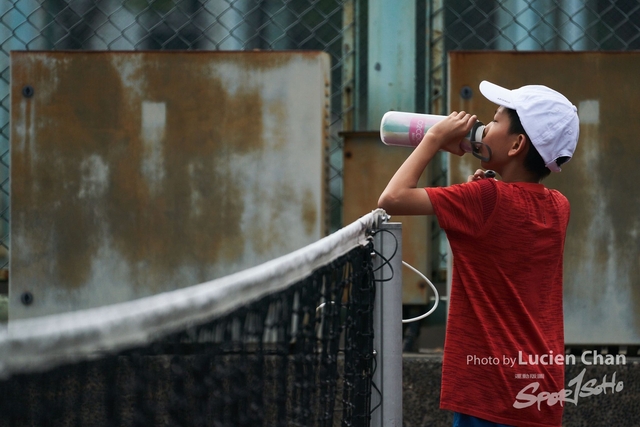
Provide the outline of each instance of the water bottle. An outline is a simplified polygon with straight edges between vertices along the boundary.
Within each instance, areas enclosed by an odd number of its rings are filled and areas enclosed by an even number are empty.
[[[448,117],[441,115],[422,114],[394,111],[390,111],[385,113],[381,121],[380,130],[381,141],[387,145],[411,147],[415,147],[419,144],[430,127]],[[481,142],[483,135],[485,126],[481,122],[476,121],[468,136],[462,140],[460,146],[466,152],[473,152],[472,142]]]

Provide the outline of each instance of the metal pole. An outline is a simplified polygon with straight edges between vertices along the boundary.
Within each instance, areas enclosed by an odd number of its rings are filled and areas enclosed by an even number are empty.
[[[497,28],[500,36],[496,39],[498,50],[512,50],[527,51],[544,49],[549,44],[553,45],[553,37],[552,22],[544,21],[558,3],[550,0],[505,0],[497,14]]]
[[[346,0],[343,5],[343,36],[342,51],[343,55],[342,78],[342,119],[344,131],[351,131],[355,130],[356,93],[356,69],[355,65],[356,59],[356,35],[355,6],[355,0]]]
[[[566,20],[559,28],[559,35],[556,48],[559,50],[579,51],[588,49],[588,43],[589,39],[586,33],[591,32],[588,25],[589,11],[594,9],[594,5],[588,0],[561,0],[561,5],[556,13],[561,16]]]
[[[375,235],[374,246],[378,253],[374,261],[376,288],[374,308],[374,347],[377,368],[372,378],[380,393],[373,387],[372,392],[371,407],[376,409],[372,412],[371,427],[402,427],[402,412],[402,227],[401,223],[391,223],[383,222]]]
[[[369,0],[368,5],[368,106],[367,129],[377,129],[384,113],[390,110],[405,111],[414,111],[415,107],[416,23],[416,1],[378,0]]]

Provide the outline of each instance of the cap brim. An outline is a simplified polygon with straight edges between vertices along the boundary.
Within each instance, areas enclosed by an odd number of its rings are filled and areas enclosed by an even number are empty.
[[[481,93],[489,100],[499,105],[512,109],[516,109],[514,104],[513,99],[512,91],[510,90],[494,84],[487,81],[482,81],[479,86]]]

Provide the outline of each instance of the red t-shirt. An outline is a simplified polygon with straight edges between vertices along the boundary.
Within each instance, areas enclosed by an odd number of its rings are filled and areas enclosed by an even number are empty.
[[[453,254],[452,284],[443,363],[441,395],[441,408],[474,416],[498,423],[524,427],[561,426],[563,403],[557,396],[564,396],[564,340],[562,286],[563,250],[570,209],[568,200],[558,191],[548,189],[541,184],[500,182],[492,178],[474,182],[427,190],[440,225],[446,232]]]

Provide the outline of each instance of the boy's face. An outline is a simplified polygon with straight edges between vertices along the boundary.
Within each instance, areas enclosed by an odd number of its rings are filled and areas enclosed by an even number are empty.
[[[504,107],[500,106],[496,111],[493,120],[486,125],[485,132],[482,142],[491,148],[491,159],[487,162],[482,161],[481,166],[486,169],[492,169],[501,175],[503,166],[509,159],[508,153],[517,139],[518,134],[510,134],[511,121]]]

